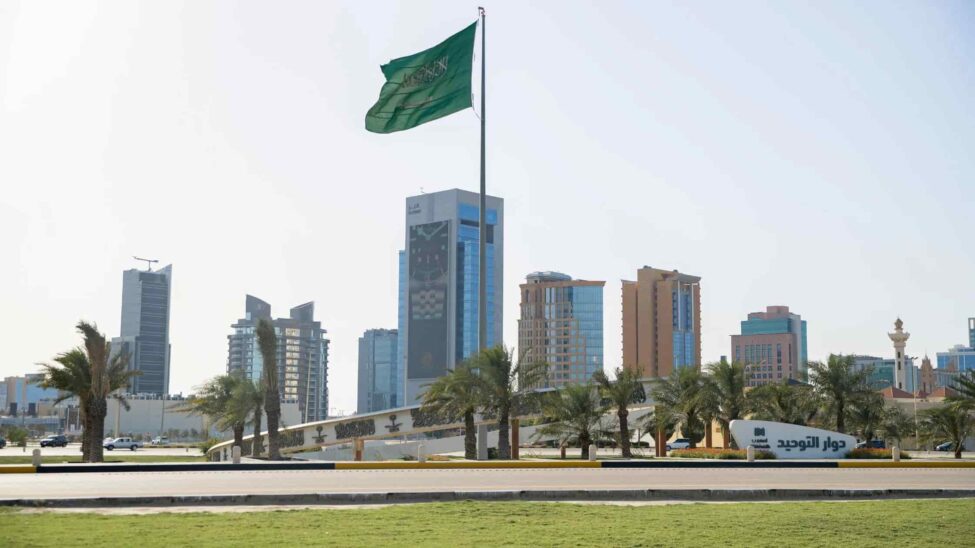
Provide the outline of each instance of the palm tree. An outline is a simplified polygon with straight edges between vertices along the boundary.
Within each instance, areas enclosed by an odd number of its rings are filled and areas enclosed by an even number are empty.
[[[422,405],[423,409],[441,416],[451,421],[463,420],[465,427],[465,458],[472,460],[477,459],[477,448],[475,418],[474,416],[479,402],[482,398],[482,381],[469,363],[464,363],[440,378],[430,385],[423,396]]]
[[[883,397],[878,393],[874,392],[857,398],[856,399],[849,414],[849,418],[854,430],[864,441],[869,442],[876,438],[879,431],[883,429],[885,412]]]
[[[645,401],[645,394],[642,384],[634,370],[623,368],[616,368],[615,373],[616,381],[611,381],[602,369],[593,374],[593,380],[596,384],[602,397],[610,402],[611,407],[616,409],[619,428],[620,444],[623,458],[632,458],[628,414],[628,405]]]
[[[509,436],[510,414],[517,399],[526,397],[527,393],[517,391],[519,386],[526,387],[536,386],[545,379],[547,365],[543,362],[526,362],[520,359],[517,365],[513,364],[512,351],[500,345],[485,349],[475,356],[471,363],[483,382],[483,407],[486,412],[497,417],[499,438],[498,445],[498,459],[510,459],[511,453]]]
[[[961,459],[963,447],[965,439],[975,433],[975,423],[967,410],[959,405],[947,404],[942,406],[930,409],[924,412],[923,432],[924,436],[928,441],[935,442],[943,440],[953,443],[955,459]]]
[[[729,426],[731,421],[741,419],[748,410],[748,401],[745,395],[745,369],[743,364],[736,362],[721,361],[710,365],[710,374],[706,378],[705,389],[703,397],[709,401],[707,407],[712,408],[714,417],[722,427],[723,448],[728,448],[730,439]],[[710,423],[706,426],[710,428]]]
[[[56,404],[73,397],[77,397],[79,404],[79,415],[82,428],[82,436],[81,445],[83,462],[88,462],[90,446],[88,440],[90,427],[88,421],[87,405],[88,401],[87,395],[90,390],[90,368],[87,357],[82,349],[76,348],[56,356],[53,360],[57,365],[42,363],[44,377],[38,384],[41,388],[58,390],[59,395],[54,403]]]
[[[41,364],[45,371],[45,379],[41,382],[43,386],[64,391],[78,397],[84,430],[83,439],[83,455],[87,462],[103,462],[104,421],[107,414],[107,397],[118,398],[119,404],[128,408],[128,403],[120,391],[128,386],[130,380],[141,372],[127,370],[129,355],[125,352],[118,352],[113,357],[110,344],[94,324],[81,320],[76,326],[84,341],[84,346],[59,355],[54,359],[59,365]]]
[[[272,323],[266,319],[262,319],[258,322],[256,333],[263,363],[262,380],[265,394],[264,403],[268,427],[268,456],[270,460],[280,460],[279,446],[280,396],[278,386],[277,351],[277,337]]]
[[[242,448],[244,430],[248,422],[248,417],[253,409],[250,395],[255,389],[254,385],[249,380],[238,375],[227,374],[214,377],[199,388],[196,394],[190,397],[185,404],[180,407],[177,411],[207,416],[221,430],[232,430],[235,445]]]
[[[561,444],[577,443],[581,449],[581,459],[589,459],[589,447],[596,439],[600,422],[608,407],[602,403],[598,390],[593,385],[588,384],[570,384],[563,387],[558,391],[546,394],[542,401],[542,411],[544,420],[549,421],[537,430],[536,436],[553,436],[558,438]]]
[[[260,381],[252,382],[249,392],[251,397],[252,419],[254,431],[251,448],[251,455],[256,458],[261,456],[263,447],[263,437],[261,433],[262,427],[262,419],[264,412],[264,406],[265,392]]]
[[[674,370],[670,376],[660,382],[653,390],[653,398],[658,408],[658,412],[667,417],[674,425],[680,429],[682,435],[690,440],[692,448],[704,438],[704,424],[702,418],[702,412],[706,404],[704,382],[702,375],[696,367],[682,367]]]
[[[854,356],[830,355],[827,363],[813,362],[809,364],[810,379],[814,389],[822,400],[826,416],[835,419],[835,430],[843,434],[846,429],[846,418],[857,399],[862,397],[871,392],[868,381],[871,369],[854,370]]]
[[[916,432],[915,423],[898,405],[893,405],[884,409],[880,429],[884,440],[893,440],[899,443],[905,437],[913,436]]]
[[[752,412],[752,418],[758,420],[765,420],[800,425],[807,425],[811,423],[819,411],[820,403],[809,385],[795,385],[784,383],[775,383],[755,387],[747,393],[748,407]]]

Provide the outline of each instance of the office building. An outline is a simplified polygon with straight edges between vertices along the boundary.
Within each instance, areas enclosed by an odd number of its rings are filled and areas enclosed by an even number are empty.
[[[968,318],[969,347],[970,349],[975,349],[975,317],[971,318]]]
[[[328,408],[327,376],[328,370],[328,340],[320,322],[314,320],[314,302],[309,302],[291,309],[289,317],[273,319],[271,313],[271,304],[247,294],[245,304],[245,317],[233,324],[234,333],[228,336],[228,373],[239,373],[255,381],[259,381],[263,372],[263,360],[259,347],[255,329],[260,319],[270,320],[275,328],[278,343],[277,352],[278,379],[282,400],[297,400],[302,422],[325,420]]]
[[[956,345],[945,352],[940,352],[936,353],[937,369],[944,369],[953,368],[960,372],[971,371],[975,371],[975,349],[961,345]]]
[[[869,386],[875,390],[881,390],[892,387],[904,392],[911,393],[915,391],[916,383],[920,383],[921,373],[914,363],[913,357],[907,356],[902,356],[901,369],[905,374],[900,387],[896,386],[898,361],[896,358],[885,358],[867,355],[854,355],[854,369],[860,371],[869,368],[871,372],[867,380]]]
[[[21,415],[35,417],[44,412],[45,409],[52,407],[59,394],[57,390],[41,388],[38,384],[45,376],[41,373],[30,373],[23,376],[15,376],[5,377],[0,383],[0,415],[21,416]]]
[[[527,276],[526,283],[520,285],[521,304],[520,310],[518,347],[522,362],[539,362],[548,364],[547,380],[540,387],[559,387],[567,384],[589,381],[595,372],[603,369],[603,295],[604,281],[573,280],[570,276],[555,272],[535,272]]]
[[[479,194],[452,188],[445,191],[406,198],[405,260],[406,282],[405,292],[401,292],[401,310],[406,316],[400,328],[404,341],[405,393],[404,405],[417,402],[427,385],[479,350]],[[486,196],[486,256],[487,322],[485,347],[501,344],[502,325],[503,235],[503,199]]]
[[[398,391],[397,383],[398,343],[398,331],[386,329],[369,329],[358,339],[358,384],[357,413],[366,413],[399,407],[402,403],[397,399]]]
[[[112,353],[127,352],[129,356],[129,367],[142,373],[132,378],[130,388],[131,393],[163,395],[169,393],[170,365],[171,349],[169,339],[170,307],[171,300],[172,264],[156,271],[132,269],[123,272],[123,285],[120,336],[112,339]]]
[[[698,367],[701,361],[700,320],[700,277],[681,273],[676,270],[668,271],[645,266],[637,271],[637,281],[622,280],[622,322],[623,366],[630,369],[635,369],[641,378],[657,378],[669,376],[671,372],[680,367]]]
[[[731,354],[735,362],[743,363],[746,368],[746,382],[748,386],[757,386],[765,384],[781,382],[788,379],[801,380],[806,379],[807,351],[807,325],[800,315],[791,313],[787,306],[767,306],[765,312],[749,313],[746,320],[740,323],[740,334],[731,336]]]

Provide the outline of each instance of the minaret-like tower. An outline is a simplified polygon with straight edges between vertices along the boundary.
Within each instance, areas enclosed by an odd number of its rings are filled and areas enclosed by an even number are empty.
[[[899,389],[903,390],[906,383],[906,371],[905,364],[906,358],[904,350],[905,350],[906,342],[910,337],[910,333],[903,331],[903,321],[898,317],[895,322],[895,331],[887,334],[894,344],[895,352],[895,386]]]

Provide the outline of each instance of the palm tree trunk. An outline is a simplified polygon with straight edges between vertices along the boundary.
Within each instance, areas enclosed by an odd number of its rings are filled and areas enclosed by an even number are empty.
[[[705,447],[709,449],[713,447],[713,422],[710,420],[705,420]]]
[[[269,389],[266,396],[265,409],[267,417],[268,433],[268,455],[270,460],[281,460],[279,448],[279,434],[278,430],[280,422],[280,397],[276,389]]]
[[[844,414],[845,402],[843,399],[837,399],[837,418],[836,422],[837,426],[837,432],[841,433],[845,433],[845,418]]]
[[[727,424],[721,424],[722,432],[722,444],[724,449],[728,449],[730,446],[730,434],[729,429]]]
[[[621,407],[618,412],[618,416],[620,428],[620,440],[622,455],[623,458],[632,458],[630,438],[630,434],[628,426],[628,409]]]
[[[956,443],[955,445],[954,456],[955,459],[961,459],[962,457],[962,447],[963,449],[962,443]],[[964,442],[964,439],[958,441],[963,442]]]
[[[95,463],[104,462],[102,441],[104,437],[104,424],[107,413],[107,403],[105,397],[97,398],[92,397],[90,401],[88,408],[90,426],[91,426],[88,438],[89,449],[88,462]]]
[[[235,423],[233,426],[234,445],[242,449],[245,424],[243,423]]]
[[[254,433],[252,441],[252,449],[251,453],[253,457],[261,457],[263,442],[261,435],[262,417],[263,410],[261,405],[258,405],[254,412]]]
[[[579,436],[579,442],[581,446],[581,460],[588,460],[589,458],[590,436],[586,433]]]
[[[465,450],[465,458],[471,460],[476,460],[477,456],[477,451],[476,428],[473,410],[468,410],[464,412],[465,432],[465,440],[464,444]]]
[[[498,458],[504,460],[510,459],[511,453],[509,434],[509,410],[505,409],[499,413],[498,430],[499,437],[498,442]]]
[[[87,412],[81,414],[82,437],[81,440],[82,462],[88,462],[90,453],[90,444],[89,440],[90,436],[90,426]]]

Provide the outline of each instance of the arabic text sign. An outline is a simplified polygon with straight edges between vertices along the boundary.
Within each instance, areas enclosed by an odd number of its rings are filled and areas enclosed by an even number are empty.
[[[844,458],[847,452],[855,448],[856,440],[853,436],[810,427],[767,421],[745,420],[731,421],[730,427],[731,433],[739,447],[745,448],[750,445],[756,449],[770,451],[779,459],[815,459]]]

